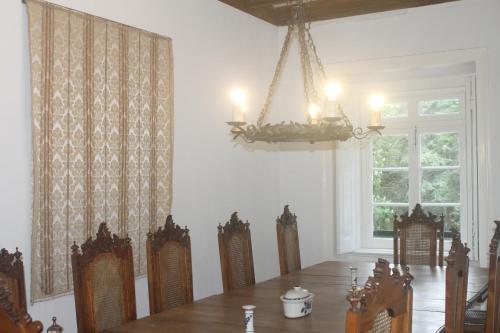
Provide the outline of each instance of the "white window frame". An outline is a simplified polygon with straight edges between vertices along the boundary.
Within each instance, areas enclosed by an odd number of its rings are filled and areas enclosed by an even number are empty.
[[[389,118],[384,118],[383,122],[386,127],[382,135],[392,135],[403,134],[408,136],[409,154],[408,164],[410,188],[409,199],[409,210],[413,208],[417,202],[421,202],[420,183],[422,175],[422,169],[420,165],[420,140],[422,134],[441,132],[453,132],[458,134],[460,145],[459,157],[460,165],[460,185],[461,229],[462,239],[470,244],[474,245],[472,225],[472,219],[473,209],[470,208],[474,199],[473,192],[466,189],[474,181],[472,163],[473,159],[472,120],[467,111],[472,109],[470,103],[472,91],[468,88],[470,79],[457,78],[456,83],[450,86],[450,79],[443,80],[442,87],[434,82],[433,89],[425,90],[413,90],[405,92],[397,92],[388,96],[388,103],[408,102],[408,116]],[[371,141],[362,148],[362,178],[361,185],[363,196],[361,200],[362,211],[361,220],[367,223],[361,223],[361,248],[368,249],[392,249],[393,243],[392,238],[385,238],[373,237],[373,188],[372,181],[373,173],[372,146]],[[448,98],[460,98],[460,110],[458,114],[450,115],[432,115],[422,116],[418,115],[418,101],[434,99],[445,99]]]

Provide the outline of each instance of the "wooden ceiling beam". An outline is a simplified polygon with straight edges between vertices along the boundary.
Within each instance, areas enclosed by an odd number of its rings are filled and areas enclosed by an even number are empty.
[[[460,0],[312,0],[306,4],[306,16],[312,21],[326,20],[393,10],[424,6]],[[220,1],[275,25],[280,26],[288,25],[290,18],[290,8],[285,4],[296,0],[264,0],[218,0]]]

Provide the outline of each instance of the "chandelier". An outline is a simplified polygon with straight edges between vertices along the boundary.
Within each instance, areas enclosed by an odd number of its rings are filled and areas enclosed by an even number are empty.
[[[231,95],[232,101],[232,121],[226,123],[231,126],[231,133],[234,139],[241,137],[245,142],[252,143],[258,141],[270,143],[285,142],[307,142],[312,143],[324,141],[344,141],[351,138],[364,139],[371,133],[379,133],[385,127],[381,125],[381,109],[384,103],[383,97],[379,95],[373,95],[369,101],[373,109],[370,125],[365,129],[354,127],[344,112],[338,100],[342,87],[339,82],[328,82],[327,77],[310,32],[310,23],[305,20],[303,0],[298,0],[293,8],[293,19],[289,25],[272,81],[269,88],[265,102],[262,108],[256,124],[247,124],[245,118],[247,109],[245,92],[240,89],[234,90]],[[299,47],[304,93],[308,114],[306,123],[300,123],[291,121],[274,124],[264,123],[267,115],[281,75],[283,66],[287,57],[292,38],[297,38]],[[318,94],[317,86],[324,86],[323,95]]]

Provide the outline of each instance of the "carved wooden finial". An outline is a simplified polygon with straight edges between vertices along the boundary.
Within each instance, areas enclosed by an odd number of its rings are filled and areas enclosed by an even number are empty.
[[[490,243],[490,254],[497,254],[498,248],[498,244],[500,240],[500,221],[496,221],[496,219],[494,222],[496,226],[494,235]]]
[[[72,247],[72,255],[81,256],[86,258],[86,260],[90,260],[101,253],[110,252],[115,248],[125,248],[131,245],[131,240],[128,236],[125,238],[121,238],[114,234],[112,235],[107,226],[104,222],[99,225],[99,228],[95,240],[90,237],[78,248],[76,241]]]
[[[470,251],[466,244],[462,244],[460,234],[456,229],[452,229],[452,244],[450,249],[449,254],[445,259],[449,267],[450,266],[454,266],[457,260],[457,258],[462,258],[466,256],[467,256]],[[461,260],[458,261],[461,262]]]
[[[285,205],[284,210],[281,216],[276,219],[276,221],[278,224],[287,225],[292,225],[297,224],[297,217],[296,215],[291,213],[289,209],[289,205]]]

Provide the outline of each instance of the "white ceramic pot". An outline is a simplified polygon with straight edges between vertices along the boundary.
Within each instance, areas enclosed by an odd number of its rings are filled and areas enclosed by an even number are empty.
[[[295,287],[280,297],[283,304],[283,308],[284,316],[288,318],[297,318],[309,315],[312,311],[312,306],[314,295],[308,291],[299,287]]]

